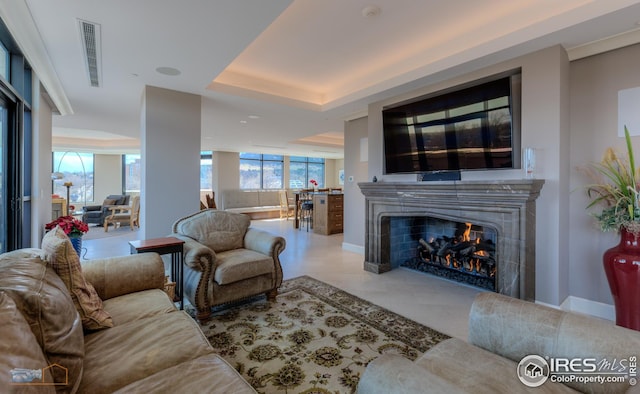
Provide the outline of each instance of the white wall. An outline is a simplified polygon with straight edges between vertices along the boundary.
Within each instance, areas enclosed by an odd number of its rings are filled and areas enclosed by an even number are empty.
[[[32,83],[34,100],[32,109],[33,121],[32,153],[33,161],[32,169],[33,173],[32,188],[31,246],[40,247],[44,232],[44,225],[51,221],[52,213],[51,195],[52,187],[51,173],[53,172],[52,167],[52,110],[48,102],[41,95],[39,79],[32,72],[33,78]]]
[[[618,136],[618,90],[640,87],[640,73],[637,68],[640,63],[640,45],[635,45],[580,60],[571,63],[570,93],[571,101],[570,114],[571,112],[570,188],[569,224],[563,230],[570,235],[570,243],[565,246],[569,251],[570,291],[572,296],[609,304],[613,302],[603,269],[602,256],[605,250],[619,243],[619,237],[613,233],[602,233],[585,209],[589,202],[584,187],[593,181],[579,170],[592,162],[601,161],[606,147],[613,147],[626,158],[626,147],[624,138]],[[640,153],[640,137],[635,135],[632,139],[637,164]],[[636,110],[640,112],[640,103],[636,103]]]
[[[122,155],[110,154],[94,154],[94,201],[87,201],[87,205],[101,205],[105,198],[109,195],[122,193]],[[76,204],[78,209],[80,205]]]
[[[344,166],[345,174],[345,180],[343,188],[344,192],[344,229],[343,248],[364,254],[365,203],[365,199],[358,186],[358,182],[366,182],[368,178],[368,162],[361,159],[360,154],[360,148],[361,140],[367,138],[368,132],[368,119],[365,117],[345,122],[344,128],[345,144],[344,149],[345,153]]]
[[[339,183],[338,174],[338,170],[342,168],[341,165],[344,161],[332,159],[325,159],[325,187],[330,188],[334,188],[343,187]]]
[[[141,205],[141,227],[143,239],[165,236],[171,232],[171,227],[175,220],[200,210],[199,196],[200,184],[201,97],[196,95],[147,86],[144,91],[141,115],[141,148],[142,170]]]

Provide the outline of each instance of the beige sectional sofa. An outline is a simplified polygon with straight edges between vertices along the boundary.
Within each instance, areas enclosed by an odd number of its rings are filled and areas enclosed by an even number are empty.
[[[89,261],[82,264],[82,272],[102,300],[103,311],[110,315],[109,323],[113,327],[96,330],[83,329],[83,324],[67,287],[51,266],[48,255],[42,249],[24,249],[0,255],[0,363],[0,392],[126,393],[175,392],[256,393],[236,371],[214,352],[196,322],[184,312],[177,309],[163,290],[165,280],[163,263],[158,254],[150,253]]]
[[[253,219],[257,219],[276,218],[280,217],[280,203],[278,190],[222,190],[222,198],[221,209],[231,212],[249,215]]]
[[[579,382],[557,383],[550,377],[538,387],[528,387],[520,381],[517,371],[525,376],[524,368],[536,367],[538,361],[526,356],[539,356],[546,360],[577,360],[573,366],[577,369],[591,370],[591,366],[580,364],[583,358],[608,361],[612,367],[603,369],[603,376],[613,368],[617,372],[633,373],[632,365],[640,355],[640,332],[619,327],[608,321],[562,311],[493,293],[482,293],[475,299],[470,313],[468,342],[454,338],[446,340],[433,347],[413,363],[404,357],[385,354],[368,365],[360,380],[357,391],[361,394],[426,393],[573,393],[577,392],[602,393],[617,393],[640,392],[640,385],[630,386],[630,374],[625,381],[619,383]],[[543,382],[535,378],[527,383]]]

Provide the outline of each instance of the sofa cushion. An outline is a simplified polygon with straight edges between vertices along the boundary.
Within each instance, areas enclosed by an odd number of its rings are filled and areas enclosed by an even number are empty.
[[[444,394],[466,394],[466,392],[442,378],[417,365],[413,362],[402,356],[391,353],[384,353],[369,363],[362,374],[357,387],[357,394],[387,394],[391,393],[398,394],[426,394],[431,393]]]
[[[11,297],[30,327],[31,331],[43,352],[47,363],[43,367],[57,365],[52,370],[54,382],[65,385],[65,391],[73,392],[77,386],[82,375],[84,350],[81,320],[65,285],[55,273],[40,257],[41,251],[33,249],[28,249],[6,253],[0,256],[0,290]]]
[[[169,298],[165,291],[158,289],[146,290],[124,295],[103,301],[104,308],[111,316],[115,326],[126,324],[132,321],[176,311],[176,308]]]
[[[448,381],[466,392],[471,392],[480,394],[505,393],[529,393],[532,389],[522,384],[517,375],[517,363],[456,338],[451,338],[434,346],[415,362],[416,364]],[[575,393],[575,391],[565,385],[549,381],[534,389],[536,393]]]
[[[274,272],[274,263],[272,258],[266,255],[247,249],[235,249],[217,254],[217,261],[216,259],[217,268],[214,275],[214,280],[220,285],[224,285],[269,273]]]
[[[105,330],[93,332],[85,336],[85,371],[79,390],[81,392],[89,392],[93,394],[110,393],[136,381],[171,367],[212,352],[212,348],[193,319],[182,311],[172,312],[134,321]]]
[[[237,214],[215,210],[204,210],[182,220],[174,226],[174,232],[188,236],[194,239],[200,243],[212,249],[216,253],[243,247],[243,242],[245,234],[250,224],[251,219],[247,215]]]
[[[256,392],[241,376],[235,369],[219,356],[215,354],[209,354],[177,365],[135,382],[115,392],[118,393],[157,393],[161,392],[172,393],[196,393],[203,392],[204,388],[208,388],[218,394],[255,394]]]
[[[163,261],[159,254],[152,252],[82,261],[82,271],[85,279],[90,282],[103,302],[108,299],[149,289],[164,289],[165,277],[165,269]]]
[[[50,370],[45,368],[49,365],[38,343],[27,322],[13,300],[5,292],[0,291],[0,334],[0,378],[0,387],[7,389],[16,383],[29,383],[35,380],[42,382],[53,382]],[[54,386],[38,386],[38,392],[49,393],[55,393]]]
[[[127,205],[129,202],[129,195],[109,195],[105,198],[107,199],[111,199],[115,200],[114,204],[117,205]]]
[[[56,228],[47,233],[43,239],[42,244],[42,248],[46,253],[49,264],[63,281],[72,297],[73,302],[81,316],[83,327],[88,330],[92,330],[113,327],[113,323],[111,318],[107,312],[103,309],[102,301],[98,296],[92,285],[86,281],[82,273],[79,258],[72,245],[69,239],[60,227],[56,225]]]
[[[469,343],[517,362],[528,355],[536,355],[546,357],[579,358],[594,358],[598,360],[615,360],[628,359],[636,353],[635,349],[640,349],[640,338],[635,331],[614,325],[612,322],[554,309],[549,307],[491,292],[478,294],[473,304],[469,317]],[[596,381],[585,383],[574,381],[565,384],[578,390],[596,393],[625,392],[629,387],[628,381],[608,383],[604,385]],[[528,336],[521,333],[533,333]]]
[[[222,205],[224,209],[237,208],[242,208],[249,207],[260,206],[260,202],[259,198],[258,191],[252,190],[224,190],[222,193]]]

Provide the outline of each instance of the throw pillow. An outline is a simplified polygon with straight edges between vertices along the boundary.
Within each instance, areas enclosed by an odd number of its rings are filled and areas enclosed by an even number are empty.
[[[45,252],[47,256],[47,260],[49,264],[66,285],[82,320],[83,327],[88,330],[95,330],[104,328],[113,327],[113,322],[111,316],[104,310],[102,301],[92,285],[85,279],[81,269],[79,258],[67,236],[58,225],[55,229],[47,233],[43,239],[42,248]]]
[[[114,199],[105,199],[102,204],[102,206],[106,206],[115,205],[118,200]]]

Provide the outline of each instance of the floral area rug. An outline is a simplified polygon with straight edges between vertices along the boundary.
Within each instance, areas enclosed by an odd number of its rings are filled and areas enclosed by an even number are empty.
[[[431,347],[449,336],[440,333],[313,278],[304,276],[282,282],[276,302],[270,302],[263,298],[257,298],[250,302],[219,310],[211,320],[200,326],[216,351],[241,373],[246,380],[260,393],[354,393],[359,379],[368,363],[382,354],[391,352],[414,360]]]

